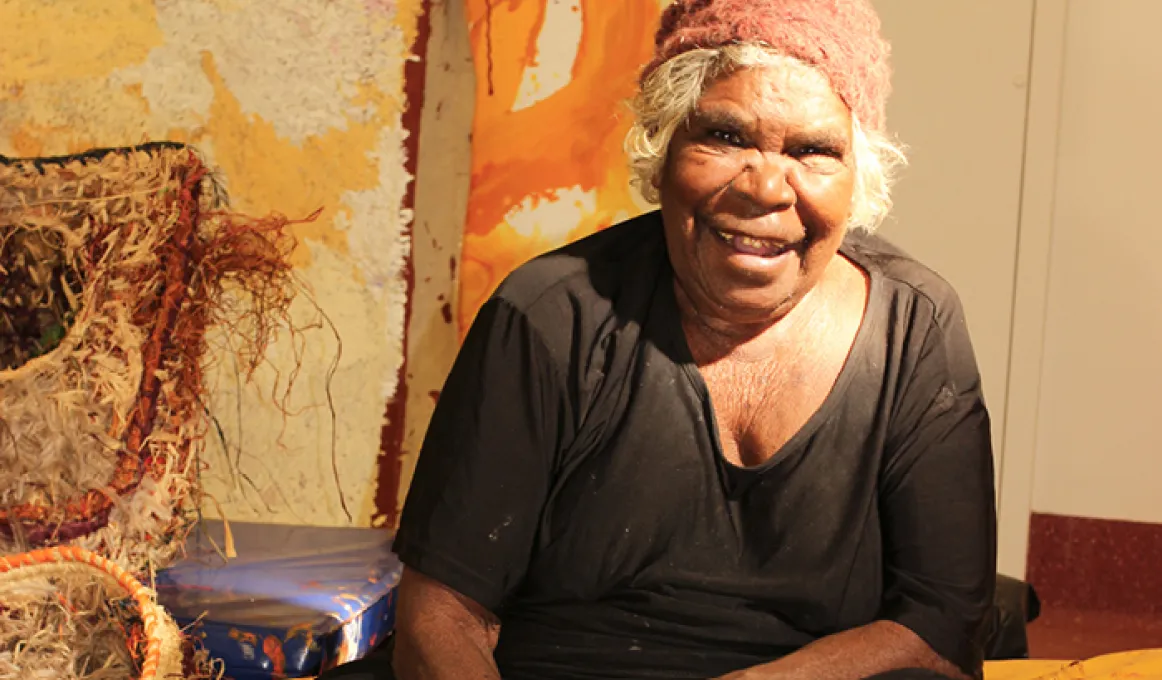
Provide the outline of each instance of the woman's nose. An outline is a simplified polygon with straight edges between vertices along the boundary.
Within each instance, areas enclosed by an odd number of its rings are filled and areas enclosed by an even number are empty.
[[[796,193],[789,180],[786,159],[779,155],[755,153],[731,183],[730,188],[739,198],[750,204],[750,209],[758,214],[787,210],[795,205]]]

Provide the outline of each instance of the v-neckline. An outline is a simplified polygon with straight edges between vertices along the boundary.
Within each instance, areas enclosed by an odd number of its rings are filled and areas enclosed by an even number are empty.
[[[869,281],[867,299],[861,321],[854,340],[836,380],[821,404],[798,430],[764,462],[753,466],[738,466],[725,457],[716,415],[708,387],[694,358],[683,329],[673,280],[674,272],[668,261],[660,286],[675,357],[682,368],[691,387],[699,397],[709,429],[708,433],[717,462],[724,471],[732,493],[741,493],[753,478],[798,457],[804,448],[803,443],[811,438],[827,420],[840,403],[854,375],[864,359],[883,305],[878,303],[882,288],[882,274],[875,264],[859,257],[850,240],[846,237],[837,254],[845,257],[866,273]]]

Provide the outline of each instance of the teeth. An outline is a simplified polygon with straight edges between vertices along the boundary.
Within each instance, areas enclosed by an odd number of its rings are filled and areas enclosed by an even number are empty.
[[[739,235],[730,234],[720,230],[714,230],[722,239],[728,243],[737,243],[747,247],[759,249],[766,249],[774,247],[774,243],[768,240]]]

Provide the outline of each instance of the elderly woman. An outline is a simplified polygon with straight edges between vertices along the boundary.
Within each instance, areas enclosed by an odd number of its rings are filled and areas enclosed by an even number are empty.
[[[995,582],[995,514],[989,421],[961,306],[947,282],[871,233],[889,208],[889,174],[901,155],[884,134],[889,52],[867,0],[678,0],[663,15],[655,60],[644,69],[629,149],[643,192],[661,208],[529,262],[504,281],[476,318],[443,391],[416,469],[396,544],[406,569],[400,588],[394,669],[400,679],[865,678],[903,669],[923,669],[917,677],[977,677],[981,671],[980,630]]]

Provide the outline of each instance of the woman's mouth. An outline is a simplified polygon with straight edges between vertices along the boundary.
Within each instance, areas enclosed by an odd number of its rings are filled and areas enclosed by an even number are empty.
[[[734,250],[742,254],[771,258],[776,257],[792,249],[793,245],[776,241],[729,233],[718,229],[711,228],[711,232]]]

